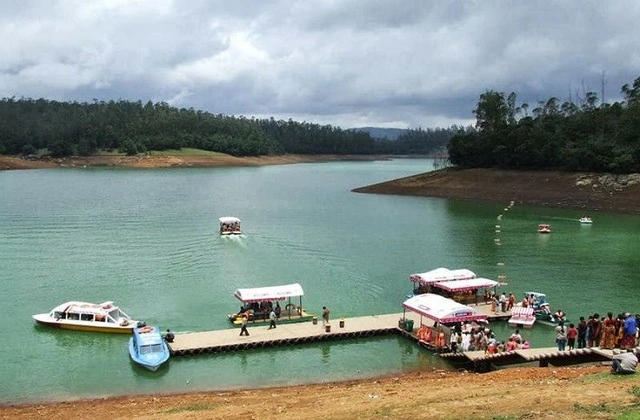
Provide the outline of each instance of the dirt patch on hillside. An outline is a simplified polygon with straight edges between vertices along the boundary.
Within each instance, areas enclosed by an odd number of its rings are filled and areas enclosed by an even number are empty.
[[[561,419],[566,420],[590,418],[605,419],[617,418],[621,413],[632,413],[640,407],[640,377],[636,375],[627,376],[609,375],[607,367],[599,366],[564,368],[515,368],[483,374],[450,372],[416,372],[386,378],[326,384],[224,392],[197,393],[184,395],[124,397],[59,403],[0,407],[0,417],[4,419],[83,419],[88,418],[131,419],[263,419],[274,418],[335,420],[384,418],[393,419],[497,419]]]
[[[385,156],[371,156],[349,155],[345,156],[329,155],[289,155],[246,157],[236,157],[228,155],[203,156],[197,155],[163,156],[165,155],[143,154],[145,155],[127,156],[99,155],[83,157],[45,158],[31,160],[16,156],[0,156],[0,170],[34,169],[53,168],[77,168],[101,166],[106,167],[151,168],[186,167],[246,166],[257,166],[336,161],[346,161],[363,160],[367,161],[389,159]]]
[[[573,208],[588,211],[607,211],[625,213],[640,213],[640,174],[622,175],[614,175],[552,171],[520,171],[478,168],[462,170],[449,168],[354,189],[353,192],[384,194],[393,194],[497,202],[508,204],[512,201],[523,204],[540,206]]]

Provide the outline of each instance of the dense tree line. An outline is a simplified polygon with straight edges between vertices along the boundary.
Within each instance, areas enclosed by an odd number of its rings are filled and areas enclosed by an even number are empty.
[[[623,100],[612,104],[601,103],[596,92],[588,92],[576,103],[570,99],[562,103],[555,97],[539,102],[529,115],[529,104],[516,105],[516,94],[512,93],[505,97],[504,92],[488,91],[481,95],[474,113],[476,117],[476,130],[455,135],[447,146],[451,163],[463,167],[495,167],[517,169],[558,169],[565,170],[622,173],[640,172],[640,77],[631,85],[625,84],[621,89]]]
[[[443,147],[458,129],[411,130],[395,142],[372,138],[368,133],[356,130],[344,130],[337,127],[300,122],[227,116],[189,109],[179,109],[164,103],[117,101],[86,103],[7,98],[0,100],[0,154],[32,154],[44,149],[53,156],[90,155],[103,150],[133,154],[154,150],[194,148],[241,156],[274,155],[288,153],[303,154],[371,154],[428,153]]]
[[[88,103],[64,102],[24,99],[16,100],[11,98],[0,101],[0,153],[23,153],[27,150],[46,149],[54,156],[81,155],[90,155],[99,150],[118,150],[131,154],[152,150],[180,149],[184,146],[228,153],[234,155],[264,155],[282,152],[279,145],[266,137],[256,124],[248,119],[209,114],[191,109],[177,109],[162,103],[117,101]]]

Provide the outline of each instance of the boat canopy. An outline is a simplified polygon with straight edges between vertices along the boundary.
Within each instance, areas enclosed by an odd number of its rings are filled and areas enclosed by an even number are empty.
[[[436,283],[432,286],[451,292],[464,292],[476,290],[482,288],[489,288],[496,287],[499,283],[496,281],[484,278],[473,278],[470,279],[455,281]]]
[[[221,217],[220,216],[219,221],[221,224],[227,224],[240,223],[241,221],[239,218],[235,217]]]
[[[424,273],[412,274],[409,277],[411,281],[423,284],[431,284],[446,281],[461,280],[472,279],[476,277],[475,273],[467,269],[456,269],[452,270],[442,267]]]
[[[54,308],[52,312],[66,312],[89,313],[93,313],[102,314],[116,310],[120,309],[115,305],[113,301],[108,301],[98,304],[86,302],[75,301],[72,301],[61,304]]]
[[[285,285],[255,288],[248,288],[238,289],[234,292],[234,296],[239,300],[246,303],[280,300],[285,300],[292,297],[303,296],[304,294],[302,287],[298,283]]]
[[[488,316],[477,312],[473,308],[436,294],[427,293],[425,294],[417,295],[403,302],[404,308],[441,323],[450,323],[471,321],[486,320]]]

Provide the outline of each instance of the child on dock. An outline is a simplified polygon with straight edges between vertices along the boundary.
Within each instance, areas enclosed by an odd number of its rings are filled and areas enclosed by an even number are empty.
[[[578,331],[573,323],[569,323],[569,328],[567,332],[567,345],[569,350],[573,350],[575,345],[576,338],[578,335]]]

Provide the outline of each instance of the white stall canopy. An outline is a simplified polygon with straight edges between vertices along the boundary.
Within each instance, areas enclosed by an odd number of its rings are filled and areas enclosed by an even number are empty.
[[[285,285],[254,288],[248,288],[238,289],[234,292],[234,296],[239,300],[246,303],[285,300],[294,297],[303,296],[304,294],[302,287],[298,283]]]
[[[427,293],[425,294],[417,295],[403,302],[403,307],[411,311],[427,317],[437,322],[446,324],[450,323],[472,321],[487,321],[487,315],[478,313],[473,308],[436,294]]]
[[[430,284],[449,281],[472,279],[476,277],[475,273],[467,269],[456,269],[452,270],[442,267],[423,273],[411,274],[409,277],[411,281],[423,284]]]

